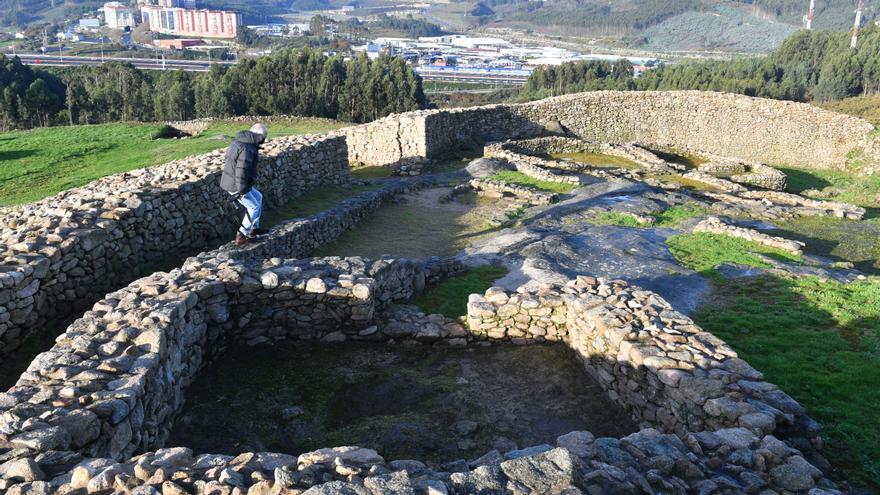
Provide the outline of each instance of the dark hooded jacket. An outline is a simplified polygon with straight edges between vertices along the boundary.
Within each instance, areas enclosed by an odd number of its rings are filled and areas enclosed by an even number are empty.
[[[253,187],[257,174],[257,167],[258,147],[263,141],[262,136],[248,131],[240,131],[226,152],[224,167],[219,186],[227,192],[245,194]]]

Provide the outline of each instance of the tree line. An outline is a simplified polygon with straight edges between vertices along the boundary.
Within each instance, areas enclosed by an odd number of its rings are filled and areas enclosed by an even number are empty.
[[[35,70],[14,58],[0,57],[0,130],[64,124],[92,124],[122,121],[156,121],[243,115],[290,115],[324,117],[359,123],[373,120],[391,114],[424,108],[425,99],[420,78],[401,58],[383,56],[371,61],[365,54],[346,60],[338,56],[329,57],[307,48],[298,50],[283,50],[266,57],[242,59],[238,65],[227,68],[215,65],[206,73],[142,71],[127,63],[110,63],[98,66],[68,68],[49,71]]]
[[[880,27],[870,26],[861,31],[857,48],[851,50],[849,33],[829,31],[800,31],[787,38],[781,46],[768,56],[727,60],[712,60],[662,65],[633,78],[632,65],[622,60],[613,64],[600,61],[588,61],[571,63],[535,70],[518,96],[520,100],[528,100],[575,92],[606,89],[633,90],[700,90],[729,92],[761,97],[798,101],[831,101],[853,96],[880,94],[880,61],[876,47],[880,45]]]

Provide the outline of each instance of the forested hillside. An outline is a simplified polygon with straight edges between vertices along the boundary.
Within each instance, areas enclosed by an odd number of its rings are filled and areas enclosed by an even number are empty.
[[[554,0],[547,1],[522,0],[481,0],[470,13],[484,25],[536,30],[550,34],[569,36],[596,36],[616,38],[631,46],[645,47],[654,50],[717,50],[765,52],[774,48],[794,30],[802,27],[809,3],[805,0]],[[818,29],[848,30],[852,26],[857,0],[817,0],[814,27]],[[866,0],[863,14],[864,24],[870,24],[880,12],[880,0]]]
[[[667,90],[683,90],[687,89],[720,91],[787,100],[827,102],[853,96],[880,94],[880,58],[875,53],[880,43],[880,28],[871,26],[862,31],[857,49],[849,49],[849,33],[828,31],[801,31],[790,37],[768,57],[686,62],[656,68],[635,79],[630,76],[628,63],[620,63],[613,67],[606,62],[586,62],[572,63],[535,71],[519,96],[524,100],[582,91],[604,89]]]
[[[419,109],[425,101],[420,78],[399,58],[383,57],[370,61],[365,54],[347,61],[339,57],[327,57],[314,50],[281,50],[270,56],[244,60],[235,67],[227,69],[215,65],[209,73],[192,73],[177,71],[150,73],[136,69],[130,65],[116,63],[99,66],[70,68],[53,72],[36,71],[0,54],[0,130],[36,127],[54,124],[90,124],[123,121],[183,120],[197,117],[246,115],[290,115],[326,117],[352,122],[366,122],[392,113]]]

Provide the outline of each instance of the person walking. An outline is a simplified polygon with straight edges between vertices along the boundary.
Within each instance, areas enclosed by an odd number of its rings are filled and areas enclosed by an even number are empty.
[[[226,152],[224,167],[220,182],[220,187],[231,195],[231,199],[243,206],[246,212],[236,236],[235,241],[236,245],[244,245],[267,231],[259,228],[262,209],[262,195],[255,185],[257,175],[258,153],[259,147],[266,139],[268,131],[265,125],[259,122],[251,127],[249,131],[240,131]]]

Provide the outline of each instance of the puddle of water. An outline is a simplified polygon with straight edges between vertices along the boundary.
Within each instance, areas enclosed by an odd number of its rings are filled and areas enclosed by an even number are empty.
[[[408,196],[398,203],[384,206],[351,230],[316,251],[314,256],[361,256],[372,258],[387,255],[414,258],[433,256],[451,256],[456,254],[476,238],[489,233],[495,229],[487,223],[496,209],[494,201],[468,194],[461,195],[451,202],[442,203],[438,200],[451,189],[434,187]]]
[[[326,446],[355,445],[377,449],[386,459],[419,459],[437,462],[480,456],[497,445],[507,449],[554,442],[556,437],[574,430],[588,429],[598,436],[623,436],[638,429],[621,407],[611,402],[598,385],[581,368],[571,350],[559,345],[468,347],[392,346],[381,344],[328,344],[288,342],[275,346],[235,349],[202,371],[186,394],[186,405],[166,446],[188,446],[198,452],[234,454],[247,451],[269,451],[295,454]]]

